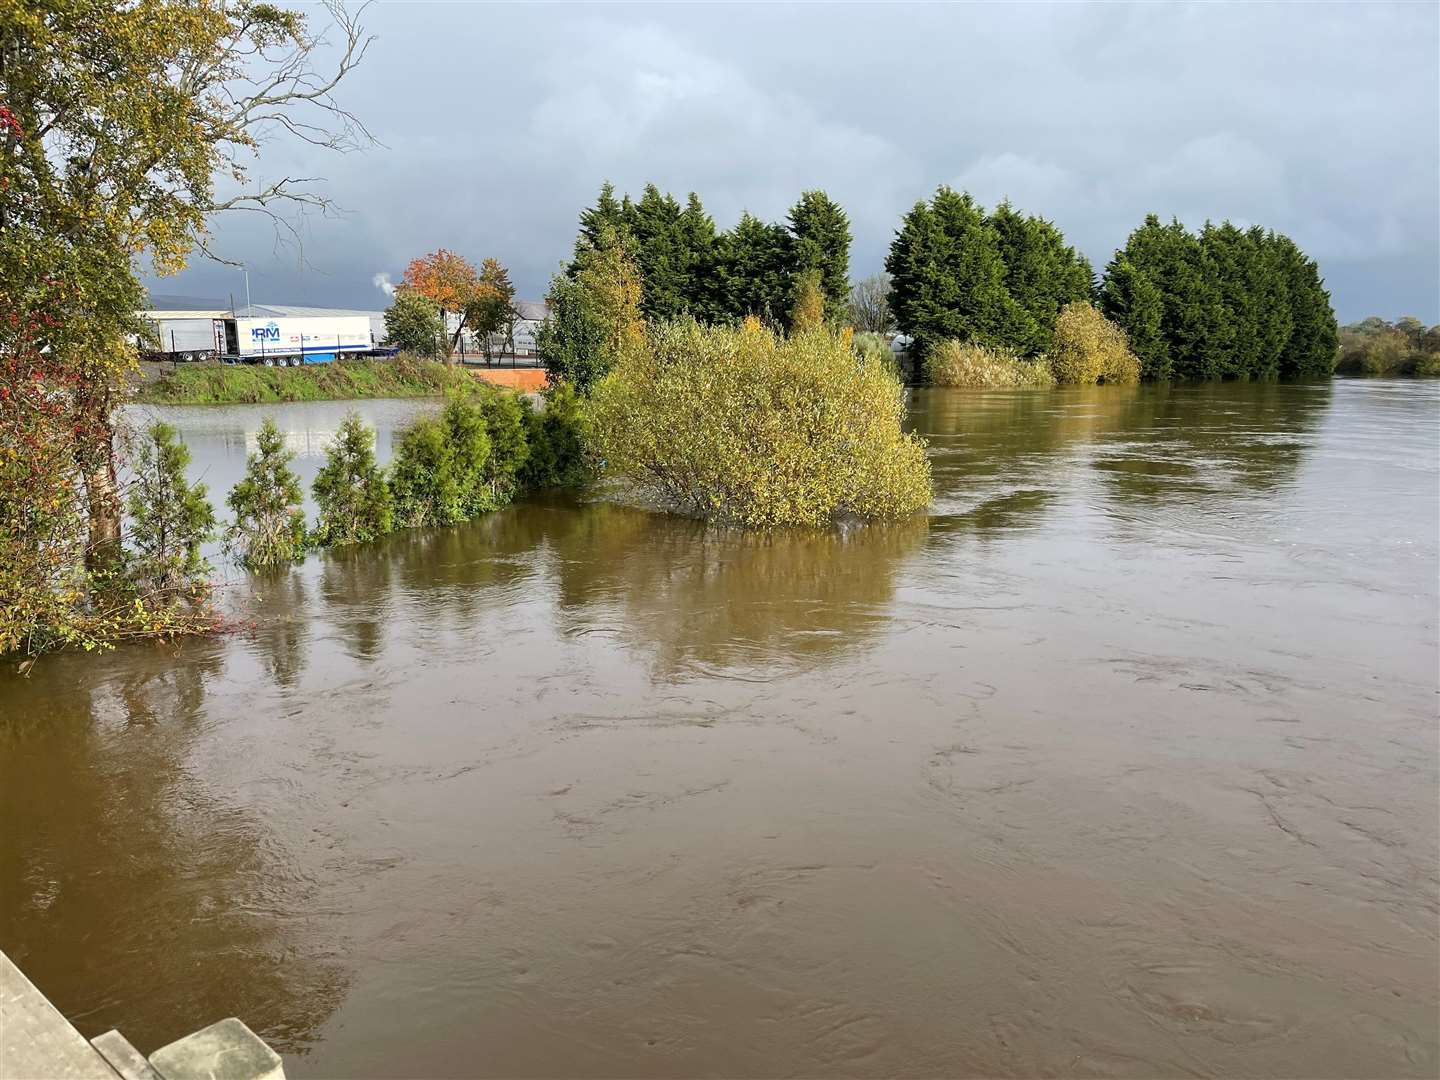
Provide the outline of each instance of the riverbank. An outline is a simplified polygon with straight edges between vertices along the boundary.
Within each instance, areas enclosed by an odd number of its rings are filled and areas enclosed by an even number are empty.
[[[215,405],[438,396],[473,377],[467,368],[402,356],[386,360],[349,360],[287,368],[246,365],[188,364],[146,378],[137,392],[137,402],[152,404]]]

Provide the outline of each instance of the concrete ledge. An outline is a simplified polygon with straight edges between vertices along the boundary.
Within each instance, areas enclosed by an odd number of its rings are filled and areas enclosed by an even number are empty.
[[[100,1054],[41,993],[4,953],[0,951],[0,1080],[117,1080],[117,1074]]]
[[[150,1063],[164,1080],[284,1080],[282,1059],[238,1018],[228,1018],[165,1046],[150,1055]]]
[[[92,1045],[123,1080],[162,1080],[144,1057],[118,1030],[112,1030],[90,1040]]]

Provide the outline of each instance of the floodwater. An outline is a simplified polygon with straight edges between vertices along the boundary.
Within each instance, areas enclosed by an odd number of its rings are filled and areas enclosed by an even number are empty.
[[[1437,1071],[1437,535],[1440,531],[1440,386],[1339,380],[1333,385],[917,393],[912,418],[931,443],[938,498],[927,521],[840,533],[749,536],[604,502],[539,501],[451,531],[409,534],[264,578],[230,574],[226,599],[254,628],[218,639],[44,658],[28,678],[0,677],[0,944],[89,1036],[116,1025],[145,1051],[226,1015],[239,1015],[282,1051],[292,1077],[1041,1076],[1433,1077]],[[261,415],[274,413],[310,474],[345,405],[170,410],[217,493],[234,481]],[[361,403],[388,455],[392,429],[424,403]]]

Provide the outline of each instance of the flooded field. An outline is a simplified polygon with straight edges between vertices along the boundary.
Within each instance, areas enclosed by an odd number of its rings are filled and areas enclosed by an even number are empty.
[[[402,534],[366,550],[313,557],[296,572],[250,579],[229,568],[226,600],[254,630],[213,640],[42,659],[28,679],[0,675],[0,944],[89,1036],[118,1025],[144,1052],[226,1015],[239,1015],[284,1053],[290,1077],[1101,1076],[1432,1077],[1437,1073],[1437,791],[1437,536],[1440,532],[1440,386],[1343,380],[1332,385],[916,393],[911,422],[931,441],[938,498],[927,521],[833,534],[744,535],[602,502],[531,502],[452,531]],[[264,414],[288,432],[307,482],[346,404],[159,410],[181,428],[219,505]],[[387,457],[393,430],[424,403],[360,402]]]

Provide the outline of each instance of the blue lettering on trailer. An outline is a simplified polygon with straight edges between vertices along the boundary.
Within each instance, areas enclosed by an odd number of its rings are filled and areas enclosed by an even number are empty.
[[[258,342],[273,341],[278,342],[280,338],[280,329],[276,322],[272,321],[263,327],[251,327],[252,340]]]

